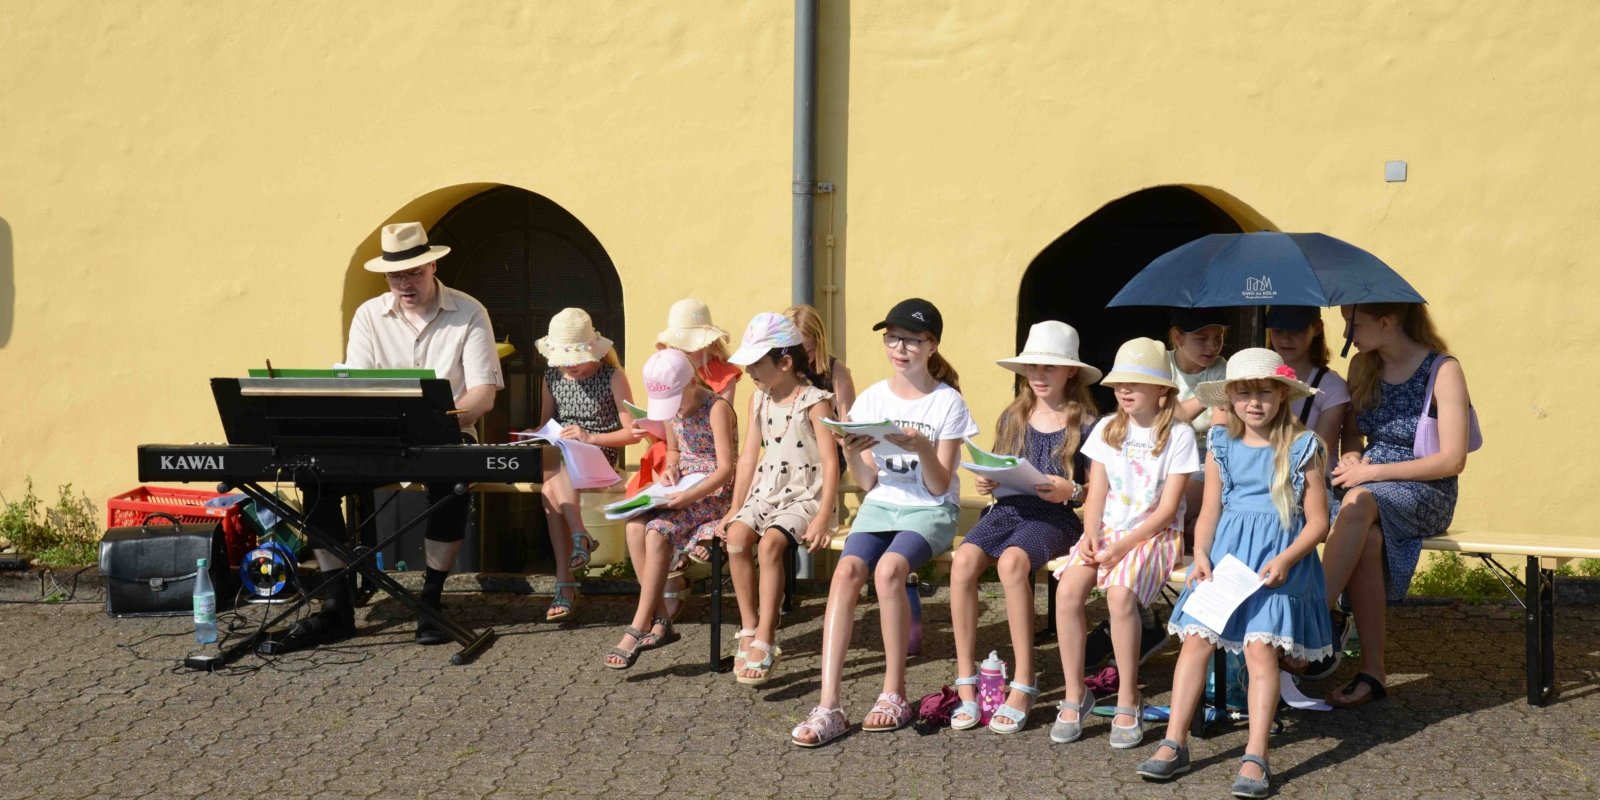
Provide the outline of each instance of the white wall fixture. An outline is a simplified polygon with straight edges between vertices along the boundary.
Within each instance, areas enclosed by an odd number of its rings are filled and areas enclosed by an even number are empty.
[[[1384,177],[1387,182],[1405,182],[1407,178],[1408,167],[1406,161],[1400,160],[1391,160],[1385,162],[1384,169]]]

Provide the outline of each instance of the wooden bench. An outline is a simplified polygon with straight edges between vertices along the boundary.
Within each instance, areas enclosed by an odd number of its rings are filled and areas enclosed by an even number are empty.
[[[1423,550],[1461,553],[1479,558],[1494,571],[1513,598],[1524,608],[1527,703],[1541,707],[1554,699],[1558,692],[1554,677],[1554,585],[1555,569],[1568,560],[1586,558],[1600,558],[1600,537],[1570,534],[1496,533],[1452,530],[1441,535],[1421,540]],[[1525,578],[1521,579],[1495,559],[1495,555],[1525,557],[1526,563]]]

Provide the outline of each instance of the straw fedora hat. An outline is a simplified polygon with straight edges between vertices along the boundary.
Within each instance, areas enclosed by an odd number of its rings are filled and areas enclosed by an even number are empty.
[[[1032,325],[1023,350],[1017,357],[999,360],[997,364],[1019,374],[1026,375],[1026,364],[1071,366],[1079,368],[1089,382],[1100,381],[1103,372],[1079,359],[1079,335],[1073,327],[1061,321],[1049,320]]]
[[[429,246],[426,233],[419,222],[403,222],[383,226],[380,236],[382,255],[367,261],[364,266],[366,270],[381,273],[397,272],[432,262],[449,253],[451,248],[444,246]]]
[[[1176,389],[1166,349],[1161,343],[1149,338],[1137,338],[1125,342],[1117,352],[1111,372],[1099,382],[1104,385],[1131,383],[1155,385]]]
[[[590,316],[581,308],[565,308],[550,320],[548,336],[538,339],[535,343],[536,348],[552,367],[574,366],[588,362],[601,360],[612,348],[614,343],[601,335],[594,329]]]
[[[711,315],[706,303],[696,298],[686,298],[674,303],[669,311],[667,328],[658,335],[656,342],[690,353],[698,351],[719,340],[727,341],[730,337],[726,331],[712,324]]]
[[[1240,381],[1261,380],[1274,380],[1289,387],[1291,400],[1310,396],[1319,392],[1298,379],[1293,369],[1286,365],[1279,353],[1267,348],[1248,348],[1239,351],[1228,360],[1225,380],[1200,383],[1195,388],[1195,396],[1207,407],[1225,406],[1229,403],[1226,388],[1229,383]]]

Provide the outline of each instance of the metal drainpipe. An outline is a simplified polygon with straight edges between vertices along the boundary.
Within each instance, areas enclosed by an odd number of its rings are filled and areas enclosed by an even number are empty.
[[[816,152],[817,106],[816,102],[818,37],[817,26],[819,14],[818,0],[795,0],[794,77],[791,295],[793,304],[815,305],[814,217],[816,182]],[[796,554],[796,577],[810,579],[813,575],[813,560],[805,548],[798,548]]]

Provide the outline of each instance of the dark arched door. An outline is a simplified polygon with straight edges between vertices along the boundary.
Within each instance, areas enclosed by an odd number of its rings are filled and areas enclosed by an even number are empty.
[[[507,389],[497,395],[494,410],[483,419],[485,442],[508,442],[510,432],[538,425],[540,388],[547,365],[533,343],[546,334],[550,319],[564,307],[577,307],[589,312],[597,329],[615,342],[619,358],[624,355],[625,325],[623,298],[618,272],[600,242],[578,219],[550,199],[518,187],[500,186],[473,196],[455,206],[429,230],[430,242],[450,246],[453,252],[439,262],[439,277],[445,284],[474,296],[488,309],[497,340],[513,343],[516,352],[502,363]],[[482,494],[482,570],[519,572],[550,557],[543,512],[537,495]]]
[[[533,343],[547,332],[549,320],[564,307],[577,307],[589,312],[597,329],[615,342],[621,358],[625,341],[623,296],[616,268],[596,237],[575,217],[548,198],[516,187],[501,185],[460,202],[430,229],[430,242],[450,246],[453,252],[439,262],[439,278],[447,285],[465,291],[486,305],[498,339],[515,345],[515,353],[503,364],[507,386],[497,399],[495,411],[484,421],[487,441],[506,441],[508,431],[538,425],[540,387],[546,365]]]
[[[1121,343],[1143,335],[1166,342],[1168,311],[1154,308],[1106,308],[1106,304],[1139,270],[1166,251],[1210,233],[1241,233],[1240,225],[1224,210],[1193,190],[1178,186],[1162,186],[1136,192],[1105,205],[1052,242],[1031,262],[1020,284],[1016,344],[1020,349],[1032,324],[1051,319],[1067,322],[1081,333],[1082,360],[1108,370]],[[1230,330],[1226,353],[1255,338],[1253,313],[1240,309]],[[1111,407],[1111,395],[1102,389],[1095,395],[1103,410]]]

